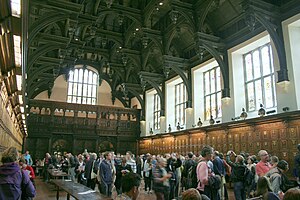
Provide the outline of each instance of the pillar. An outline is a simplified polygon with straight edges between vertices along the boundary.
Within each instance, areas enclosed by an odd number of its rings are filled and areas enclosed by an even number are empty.
[[[194,109],[192,108],[187,108],[185,109],[186,115],[186,129],[188,129],[192,128],[195,123],[194,122]]]
[[[166,128],[167,130],[166,124],[166,120],[165,116],[161,116],[160,119],[160,133],[163,133],[161,134],[166,133]]]

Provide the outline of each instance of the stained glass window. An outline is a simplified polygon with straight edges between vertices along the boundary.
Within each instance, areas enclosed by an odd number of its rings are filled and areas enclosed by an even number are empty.
[[[153,113],[154,119],[154,125],[153,123],[154,130],[156,130],[160,129],[160,108],[161,110],[160,102],[160,98],[157,93],[156,95],[155,93],[154,98],[154,115]]]
[[[218,118],[222,116],[221,105],[221,80],[220,67],[215,67],[205,72],[204,73],[204,98],[205,120],[209,120],[212,114],[213,118]]]
[[[185,124],[185,116],[186,98],[186,89],[184,84],[183,82],[176,85],[175,86],[175,125],[176,127],[179,121],[180,126]]]
[[[254,111],[259,109],[261,104],[263,104],[265,108],[271,108],[276,106],[275,80],[272,54],[272,49],[270,43],[268,43],[253,50],[243,55],[244,62],[245,80],[247,111]]]
[[[97,96],[97,90],[98,74],[95,72],[85,67],[81,68],[76,68],[72,70],[69,72],[67,100],[68,103],[89,104],[95,105],[96,104]]]

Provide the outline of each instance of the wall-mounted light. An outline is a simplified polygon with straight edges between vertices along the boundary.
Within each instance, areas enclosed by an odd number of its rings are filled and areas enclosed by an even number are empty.
[[[220,100],[222,100],[222,104],[223,103],[226,105],[228,105],[231,99],[230,97],[224,97]]]
[[[148,41],[149,39],[145,34],[142,38],[142,44],[144,48],[147,48],[148,44]]]
[[[169,14],[171,19],[174,25],[175,23],[176,25],[179,16],[179,12],[175,10],[172,10]]]
[[[119,16],[118,14],[118,22],[119,26],[122,26],[124,21],[124,15],[120,14]]]
[[[123,66],[126,66],[128,61],[128,57],[124,54],[122,56],[122,60]]]
[[[289,88],[290,82],[291,81],[286,80],[285,81],[277,82],[277,84],[278,88],[279,88],[285,93],[287,93]]]

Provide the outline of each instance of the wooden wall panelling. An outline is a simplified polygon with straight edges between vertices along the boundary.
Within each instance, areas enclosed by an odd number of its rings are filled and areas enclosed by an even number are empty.
[[[184,132],[180,135],[168,136],[168,138],[171,138],[169,143],[167,138],[164,139],[164,147],[170,146],[163,151],[168,153],[177,152],[185,155],[190,151],[191,151],[198,155],[204,145],[211,145],[217,150],[224,153],[231,149],[239,153],[242,151],[248,152],[252,155],[257,155],[258,151],[262,149],[267,150],[270,155],[275,155],[279,157],[279,159],[284,159],[288,161],[291,169],[293,168],[293,159],[297,152],[297,146],[300,142],[300,111],[297,119],[281,120],[276,119],[275,122],[263,122],[264,118],[253,119],[254,122],[248,124],[243,121],[241,122],[235,122],[234,126],[221,127],[222,125],[216,130],[209,129],[204,131],[202,127],[192,132]],[[140,148],[144,147],[143,151],[146,152],[150,148],[140,143]],[[157,154],[158,150],[153,147],[152,153]],[[259,120],[259,123],[255,124],[255,120]],[[241,126],[235,125],[242,122]],[[152,139],[154,141],[157,139]],[[151,140],[151,138],[147,139]]]

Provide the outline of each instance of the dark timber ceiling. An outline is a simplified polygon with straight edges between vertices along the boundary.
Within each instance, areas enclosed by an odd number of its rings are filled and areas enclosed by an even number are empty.
[[[29,0],[29,46],[27,66],[27,89],[28,98],[32,99],[41,92],[47,90],[50,95],[55,80],[59,75],[65,74],[66,79],[69,70],[77,64],[87,64],[97,69],[101,78],[109,83],[116,98],[123,98],[121,92],[117,90],[122,83],[140,84],[139,72],[143,71],[148,72],[163,74],[164,70],[164,56],[168,55],[175,60],[180,57],[190,68],[202,62],[197,54],[198,50],[195,38],[196,32],[200,32],[218,37],[229,43],[237,39],[238,34],[234,37],[235,33],[250,34],[251,32],[245,22],[245,14],[242,6],[243,0],[108,0]],[[268,7],[276,6],[282,10],[291,0],[263,0]],[[211,57],[208,52],[204,52],[205,59]],[[108,73],[108,68],[113,73]],[[256,28],[259,29],[259,23]]]

